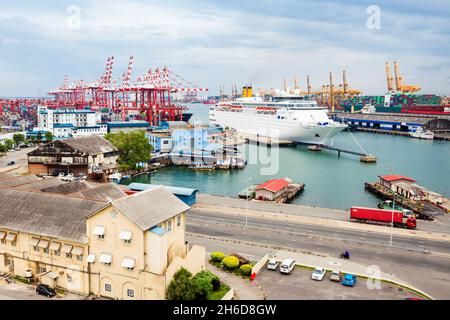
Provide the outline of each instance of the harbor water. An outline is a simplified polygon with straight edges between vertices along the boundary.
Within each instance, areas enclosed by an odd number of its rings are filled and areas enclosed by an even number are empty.
[[[270,164],[277,169],[275,173],[263,176],[264,168],[268,168],[267,162],[250,161],[245,169],[235,170],[218,170],[210,172],[193,171],[183,167],[167,167],[148,174],[139,176],[122,182],[126,184],[133,182],[149,183],[194,188],[203,193],[236,197],[247,185],[261,183],[269,179],[288,176],[292,181],[305,184],[304,191],[290,202],[304,205],[342,209],[346,209],[354,205],[375,207],[381,200],[364,190],[364,183],[378,180],[379,175],[395,173],[412,177],[420,184],[432,190],[450,197],[450,143],[443,141],[427,141],[398,136],[382,135],[360,132],[342,132],[333,138],[333,146],[353,150],[360,150],[353,138],[355,138],[364,149],[378,157],[378,162],[374,164],[361,163],[357,156],[341,154],[339,158],[336,152],[323,150],[319,152],[308,151],[305,146],[270,148],[264,146],[244,145],[239,148],[249,160],[249,152],[257,150],[259,154],[268,155],[276,165]],[[193,115],[190,122],[200,121],[207,122],[209,105],[193,104],[188,106]]]

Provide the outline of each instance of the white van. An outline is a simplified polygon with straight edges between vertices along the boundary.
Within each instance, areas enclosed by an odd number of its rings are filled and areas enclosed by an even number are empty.
[[[285,259],[281,264],[279,269],[281,273],[290,274],[293,269],[295,266],[295,261],[292,259]]]

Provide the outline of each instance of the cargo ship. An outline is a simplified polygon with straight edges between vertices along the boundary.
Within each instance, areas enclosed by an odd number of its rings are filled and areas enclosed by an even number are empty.
[[[388,93],[384,95],[372,96],[357,96],[350,99],[343,100],[341,103],[341,107],[348,112],[360,112],[366,107],[374,107],[376,112],[402,113],[417,114],[450,115],[450,105],[448,99],[443,97],[431,94],[419,94],[397,93]]]

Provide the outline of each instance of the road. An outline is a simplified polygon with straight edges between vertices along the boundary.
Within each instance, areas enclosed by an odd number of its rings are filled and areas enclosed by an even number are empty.
[[[21,150],[12,152],[8,152],[6,156],[2,157],[0,157],[0,169],[3,168],[14,167],[12,166],[7,166],[7,162],[11,161],[15,161],[17,163],[15,164],[20,164],[24,165],[27,164],[27,153],[33,150],[35,148],[29,147],[31,148],[22,148]]]
[[[188,213],[187,230],[191,235],[190,242],[206,246],[208,251],[224,250],[226,253],[237,252],[253,255],[257,252],[260,258],[266,252],[272,249],[282,249],[308,251],[336,257],[342,250],[347,249],[351,252],[352,259],[362,264],[368,265],[377,264],[384,273],[392,274],[405,281],[416,286],[437,298],[444,299],[450,299],[450,279],[447,274],[450,269],[450,246],[444,242],[393,236],[393,247],[389,247],[389,235],[334,228],[333,229],[311,225],[270,221],[253,218],[248,219],[248,227],[245,227],[245,217],[229,215],[218,212],[204,212],[192,208]],[[211,238],[201,238],[196,235],[204,235]],[[436,253],[424,253],[425,249]]]
[[[349,221],[349,215],[348,210],[344,210],[325,208],[302,206],[304,205],[288,204],[280,204],[267,202],[253,201],[246,202],[248,201],[242,199],[227,197],[207,195],[208,194],[198,194],[198,204],[202,205],[223,206],[229,208],[247,209],[252,210],[270,212],[274,212],[282,214],[297,215],[308,217],[314,217],[345,221]],[[450,215],[440,216],[439,216],[433,221],[418,220],[417,230],[446,233],[450,233]]]

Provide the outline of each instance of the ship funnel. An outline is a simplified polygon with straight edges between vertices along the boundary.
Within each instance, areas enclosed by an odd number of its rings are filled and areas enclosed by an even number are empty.
[[[252,86],[248,85],[247,85],[242,88],[242,97],[247,98],[248,98],[253,96],[252,91]]]

